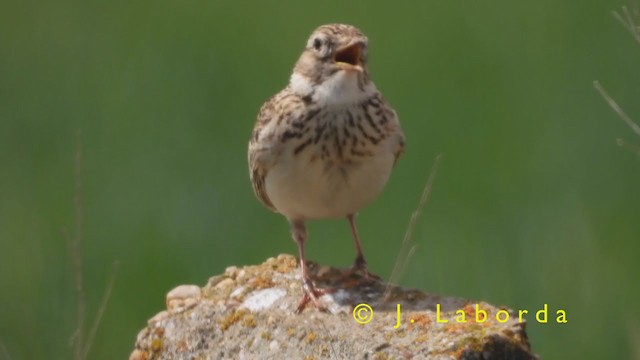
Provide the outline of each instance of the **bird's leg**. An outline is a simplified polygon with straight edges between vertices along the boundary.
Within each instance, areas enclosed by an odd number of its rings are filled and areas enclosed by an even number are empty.
[[[300,301],[296,310],[296,314],[302,312],[308,303],[311,302],[321,311],[325,311],[326,307],[319,301],[319,297],[323,296],[326,292],[323,290],[318,290],[309,276],[304,253],[304,245],[307,235],[306,228],[303,220],[290,220],[292,236],[298,247],[300,266],[301,267],[303,284],[302,287],[303,293],[303,297]]]
[[[344,274],[348,276],[355,272],[361,272],[366,280],[372,279],[377,280],[382,280],[379,276],[369,272],[366,261],[364,257],[359,235],[357,229],[355,222],[355,214],[351,214],[346,217],[349,222],[354,243],[356,250],[357,255],[353,265],[347,272],[348,273]]]

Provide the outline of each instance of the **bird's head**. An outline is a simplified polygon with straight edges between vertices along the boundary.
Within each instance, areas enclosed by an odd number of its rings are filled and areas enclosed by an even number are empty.
[[[360,30],[353,26],[342,24],[331,24],[318,27],[310,36],[304,50],[295,66],[291,81],[292,88],[300,94],[311,93],[316,91],[333,93],[348,98],[356,92],[365,92],[370,83],[367,64],[367,55],[368,39]]]

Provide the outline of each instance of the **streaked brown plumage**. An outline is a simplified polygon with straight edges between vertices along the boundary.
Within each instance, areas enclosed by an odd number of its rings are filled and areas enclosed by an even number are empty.
[[[260,109],[249,145],[248,157],[251,181],[257,197],[268,208],[285,216],[290,223],[293,237],[298,244],[302,271],[304,296],[298,309],[302,310],[309,300],[321,308],[318,298],[324,292],[316,289],[307,272],[304,253],[304,242],[306,238],[305,220],[347,217],[350,224],[357,254],[353,269],[368,272],[354,221],[356,212],[374,200],[382,190],[395,163],[404,149],[404,137],[397,116],[370,79],[367,64],[367,39],[361,31],[351,25],[331,24],[321,26],[313,32],[295,67],[288,86],[268,100]]]

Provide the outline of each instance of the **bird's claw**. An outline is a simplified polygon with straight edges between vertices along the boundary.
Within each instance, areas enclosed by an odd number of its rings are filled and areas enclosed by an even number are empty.
[[[299,303],[295,312],[299,314],[306,308],[307,304],[311,303],[319,310],[323,312],[328,312],[327,307],[321,302],[319,298],[326,294],[333,292],[333,290],[327,289],[317,289],[313,283],[310,279],[304,279],[302,287],[303,292],[303,296]]]
[[[357,273],[362,274],[362,278],[366,281],[381,281],[382,279],[381,277],[373,273],[369,272],[367,264],[364,259],[359,257],[355,261],[353,265],[343,273],[342,278],[348,278]]]

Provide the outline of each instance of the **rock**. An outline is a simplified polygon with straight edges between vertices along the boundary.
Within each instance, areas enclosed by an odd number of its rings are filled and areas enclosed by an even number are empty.
[[[531,351],[525,330],[525,320],[519,320],[517,312],[486,303],[436,295],[413,289],[407,289],[364,278],[357,274],[346,276],[344,271],[309,262],[310,272],[319,288],[332,290],[321,298],[328,312],[322,312],[310,305],[300,315],[294,312],[302,295],[300,274],[295,256],[280,255],[259,265],[240,268],[231,266],[221,275],[212,277],[203,288],[191,285],[179,286],[167,295],[167,310],[156,315],[138,335],[131,359],[409,359],[538,359]]]
[[[169,292],[166,296],[166,302],[167,310],[171,312],[178,312],[184,309],[192,307],[196,305],[201,295],[201,290],[199,286],[193,285],[180,285]]]

